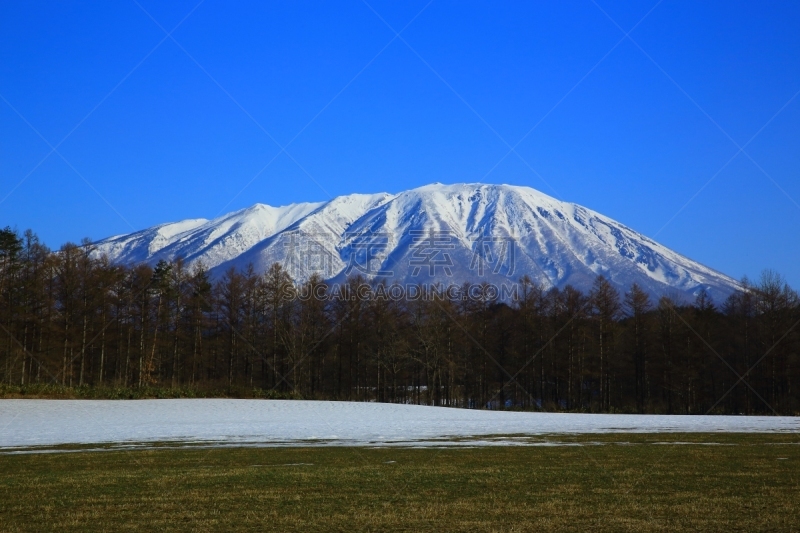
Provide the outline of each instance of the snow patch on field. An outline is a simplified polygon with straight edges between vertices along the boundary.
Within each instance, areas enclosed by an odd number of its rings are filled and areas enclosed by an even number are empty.
[[[77,444],[170,442],[200,445],[357,445],[361,446],[410,445],[462,445],[513,444],[514,439],[497,438],[501,435],[587,434],[598,433],[717,432],[800,432],[800,417],[786,417],[573,414],[484,411],[437,407],[372,403],[265,400],[205,399],[166,400],[0,400],[0,447],[7,450],[31,447]]]

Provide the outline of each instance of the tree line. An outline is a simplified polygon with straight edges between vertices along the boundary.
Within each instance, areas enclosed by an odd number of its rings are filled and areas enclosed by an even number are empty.
[[[715,302],[702,290],[692,303],[667,294],[655,300],[635,284],[623,295],[601,275],[587,294],[571,287],[546,289],[523,275],[512,300],[502,301],[484,284],[472,290],[425,299],[364,297],[364,278],[348,278],[348,298],[323,298],[333,289],[317,276],[298,284],[279,263],[264,272],[230,270],[215,281],[201,264],[189,267],[181,260],[156,264],[118,265],[94,254],[91,243],[66,244],[57,251],[48,250],[30,230],[21,235],[8,228],[0,231],[0,381],[8,385],[54,384],[65,387],[190,387],[200,390],[258,390],[296,398],[414,403],[475,408],[508,408],[600,412],[664,413],[797,414],[800,410],[800,299],[778,274],[766,270],[757,282],[742,281],[741,288],[723,302]]]

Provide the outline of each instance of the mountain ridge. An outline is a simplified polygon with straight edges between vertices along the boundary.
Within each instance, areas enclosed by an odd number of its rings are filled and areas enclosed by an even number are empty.
[[[315,273],[330,281],[343,281],[348,275],[359,274],[370,280],[386,279],[403,283],[462,283],[468,281],[513,284],[524,274],[546,287],[572,286],[587,292],[597,275],[603,274],[622,291],[635,282],[653,295],[677,292],[691,298],[703,289],[719,302],[739,287],[735,280],[671,250],[627,226],[586,207],[556,199],[529,187],[472,183],[432,184],[394,194],[350,194],[324,202],[299,203],[278,207],[259,204],[212,219],[187,219],[97,241],[95,254],[106,255],[112,262],[154,262],[182,258],[191,264],[201,260],[215,277],[232,267],[242,269],[252,264],[259,273],[275,262],[283,264],[298,282]]]

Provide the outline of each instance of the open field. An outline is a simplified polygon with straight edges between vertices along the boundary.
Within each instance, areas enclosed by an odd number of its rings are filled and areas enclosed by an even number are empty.
[[[795,531],[800,529],[800,439],[797,434],[617,434],[545,437],[563,446],[446,448],[299,447],[175,449],[16,455],[0,455],[0,522],[3,531],[119,531],[123,530],[328,531],[666,531],[677,530],[732,531]]]
[[[652,432],[730,432],[734,433],[771,432],[800,433],[800,417],[637,415],[495,411],[378,403],[275,400],[193,399],[166,400],[0,400],[0,452],[11,447],[42,447],[72,444],[114,443],[118,445],[163,442],[223,445],[436,445],[443,441],[499,435],[588,434]]]

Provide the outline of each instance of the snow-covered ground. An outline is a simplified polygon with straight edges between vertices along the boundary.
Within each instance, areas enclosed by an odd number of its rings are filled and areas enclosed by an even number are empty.
[[[436,407],[372,403],[303,401],[203,399],[125,401],[103,400],[0,400],[0,448],[22,448],[66,444],[174,442],[225,445],[294,445],[298,444],[359,445],[434,445],[470,437],[470,444],[488,443],[488,436],[631,432],[800,432],[800,417],[696,416],[571,414],[483,411]]]

